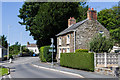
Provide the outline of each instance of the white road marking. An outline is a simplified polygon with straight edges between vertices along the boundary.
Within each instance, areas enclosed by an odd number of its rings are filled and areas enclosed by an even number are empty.
[[[58,69],[53,69],[40,66],[39,66],[32,64],[32,66],[43,69],[54,71],[59,72],[66,74],[77,76],[81,78],[85,78],[83,76],[78,74],[69,72],[57,70]]]
[[[11,75],[8,75],[8,78],[12,78]]]

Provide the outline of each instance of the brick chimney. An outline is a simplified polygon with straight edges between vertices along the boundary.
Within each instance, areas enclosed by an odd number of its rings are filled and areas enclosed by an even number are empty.
[[[72,26],[71,25],[76,23],[76,20],[73,16],[71,19],[71,16],[69,20],[68,18],[68,27]]]
[[[87,12],[87,18],[90,20],[97,20],[97,11],[92,8],[92,9],[89,8]]]

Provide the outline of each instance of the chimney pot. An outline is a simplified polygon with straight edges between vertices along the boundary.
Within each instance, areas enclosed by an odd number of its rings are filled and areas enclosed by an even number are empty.
[[[90,7],[87,12],[87,18],[90,20],[97,20],[97,11],[92,8],[90,11]]]
[[[92,10],[90,8],[87,10]]]
[[[68,27],[72,26],[71,25],[76,23],[76,20],[73,16],[71,19],[71,16],[69,20],[68,18]]]

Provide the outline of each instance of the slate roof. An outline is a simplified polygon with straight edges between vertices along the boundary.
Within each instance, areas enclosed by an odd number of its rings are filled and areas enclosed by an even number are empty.
[[[70,32],[74,31],[75,29],[88,20],[89,19],[86,19],[84,20],[72,25],[64,30],[55,36],[59,36],[67,33]]]

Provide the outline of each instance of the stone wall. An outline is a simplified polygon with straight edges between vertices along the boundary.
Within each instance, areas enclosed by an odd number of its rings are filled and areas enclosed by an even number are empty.
[[[88,20],[85,22],[76,29],[76,49],[89,49],[89,43],[93,37],[101,31],[103,31],[105,36],[109,37],[109,31],[98,22],[99,21],[93,20]]]
[[[95,68],[95,72],[100,74],[109,75],[113,76],[118,77],[120,78],[120,67],[110,67],[108,68]]]

